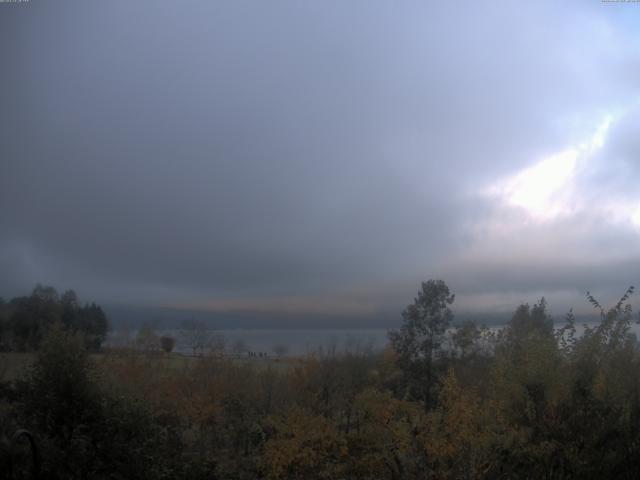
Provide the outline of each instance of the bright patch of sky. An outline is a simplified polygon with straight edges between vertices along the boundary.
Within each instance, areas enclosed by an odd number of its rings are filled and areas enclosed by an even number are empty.
[[[530,218],[541,221],[549,220],[562,215],[570,215],[580,204],[579,194],[575,187],[576,178],[598,150],[603,147],[608,129],[614,118],[608,114],[588,139],[578,144],[569,146],[565,149],[541,159],[534,164],[496,182],[487,189],[486,194],[509,206],[522,209]]]

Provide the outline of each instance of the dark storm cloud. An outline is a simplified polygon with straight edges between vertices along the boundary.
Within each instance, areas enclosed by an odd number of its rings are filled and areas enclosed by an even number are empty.
[[[495,6],[438,2],[58,2],[33,2],[23,5],[0,5],[0,36],[3,67],[0,122],[2,157],[0,240],[0,288],[5,296],[20,293],[37,281],[73,288],[99,299],[170,304],[237,304],[243,297],[252,309],[289,302],[316,312],[313,302],[364,305],[363,310],[409,298],[418,280],[440,271],[478,240],[465,229],[494,210],[476,195],[497,176],[511,174],[551,151],[564,148],[568,136],[583,130],[572,121],[578,116],[588,129],[607,109],[621,106],[635,94],[631,24],[624,13],[576,3]],[[478,288],[500,291],[509,283],[490,270],[489,283],[476,274]]]

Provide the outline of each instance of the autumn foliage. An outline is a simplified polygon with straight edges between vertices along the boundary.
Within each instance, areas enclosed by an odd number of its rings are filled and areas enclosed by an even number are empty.
[[[553,327],[544,302],[517,307],[510,323],[500,330],[481,329],[469,323],[442,328],[451,318],[447,310],[453,299],[439,282],[422,290],[437,295],[437,302],[430,305],[428,295],[419,296],[405,317],[412,325],[393,334],[390,346],[381,353],[363,349],[321,352],[302,358],[242,361],[212,356],[185,357],[174,354],[120,350],[89,357],[80,335],[57,325],[44,340],[33,369],[23,378],[3,383],[0,392],[0,423],[4,436],[19,426],[32,430],[40,445],[46,478],[358,479],[635,478],[640,470],[640,349],[631,329],[632,312],[627,302],[632,290],[611,310],[598,309],[602,321],[579,331],[572,313]]]

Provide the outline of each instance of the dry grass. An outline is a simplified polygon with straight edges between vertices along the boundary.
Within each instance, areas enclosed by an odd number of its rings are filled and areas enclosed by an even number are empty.
[[[36,357],[36,353],[2,352],[0,356],[0,382],[14,380],[25,374]],[[285,357],[280,359],[274,358],[244,358],[226,359],[235,365],[252,367],[258,370],[271,369],[284,372],[301,363],[301,359],[293,357]],[[171,354],[157,353],[149,354],[130,352],[121,354],[123,360],[132,355],[144,358],[151,361],[158,362],[158,367],[168,367],[172,369],[181,369],[187,367],[192,363],[201,360],[205,357],[195,357],[178,354]],[[113,360],[119,356],[113,352],[106,354],[92,354],[91,357],[99,364],[107,358]]]

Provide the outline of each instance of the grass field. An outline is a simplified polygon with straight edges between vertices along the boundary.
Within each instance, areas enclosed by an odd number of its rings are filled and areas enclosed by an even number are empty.
[[[0,382],[14,380],[25,374],[36,357],[36,353],[2,352],[0,355]],[[285,371],[299,364],[301,359],[292,357],[278,358],[233,358],[228,360],[239,366],[250,366],[261,370],[270,368],[277,371]],[[156,353],[150,354],[136,353],[152,361],[156,361],[163,366],[167,366],[178,369],[187,367],[192,363],[207,357],[196,357],[177,354],[162,354]],[[107,359],[116,359],[117,355],[110,353],[105,354],[101,353],[97,353],[90,356],[98,363]]]
[[[98,363],[107,360],[113,360],[117,361],[119,357],[124,360],[131,355],[138,358],[143,358],[150,361],[157,362],[160,366],[164,366],[174,369],[188,368],[192,364],[196,362],[213,358],[205,356],[192,356],[175,353],[167,354],[157,352],[153,353],[146,353],[130,351],[121,356],[121,355],[110,353],[91,355]],[[270,358],[247,358],[225,357],[217,359],[221,361],[228,361],[237,366],[245,366],[254,368],[261,370],[270,368],[277,371],[285,371],[305,361],[296,357]]]

